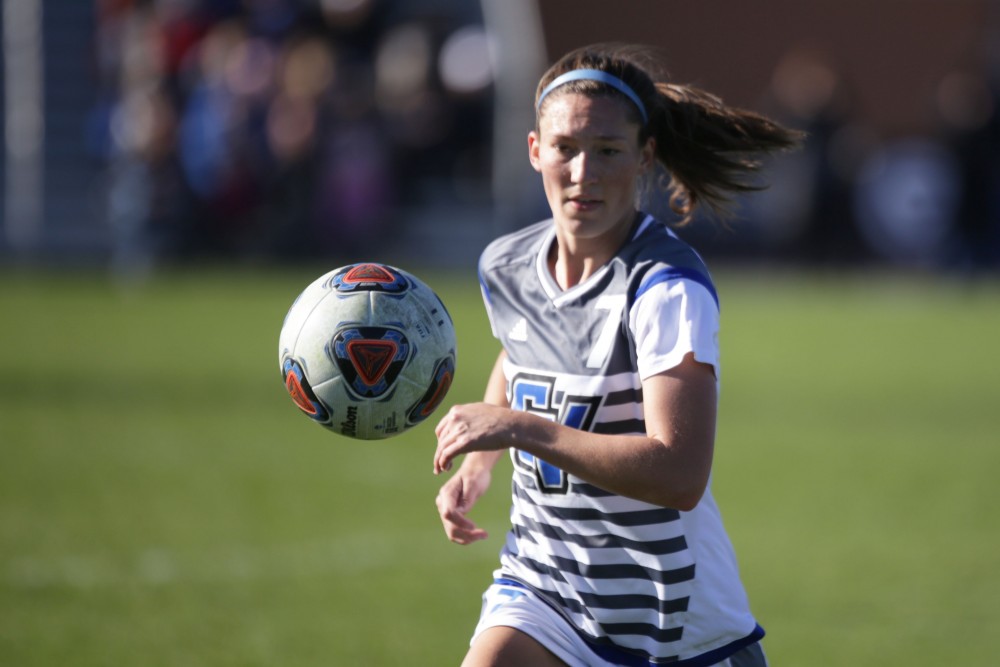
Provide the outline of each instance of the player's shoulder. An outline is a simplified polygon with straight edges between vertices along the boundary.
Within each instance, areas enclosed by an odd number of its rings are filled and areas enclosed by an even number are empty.
[[[503,235],[495,239],[488,244],[481,254],[479,264],[480,272],[507,266],[529,264],[533,263],[540,244],[551,232],[552,220],[544,220]]]
[[[667,266],[697,270],[707,273],[707,268],[702,259],[692,246],[682,239],[670,227],[648,215],[639,226],[629,242],[619,252],[618,259],[628,267],[631,273],[640,275],[648,271]]]
[[[696,250],[665,224],[649,217],[643,223],[627,247],[623,249],[622,258],[629,268],[629,294],[632,301],[655,285],[680,281],[692,281],[705,287],[717,302],[718,298],[712,278],[707,266]]]
[[[626,249],[627,254],[636,262],[651,261],[685,263],[700,263],[701,259],[691,245],[684,240],[672,229],[664,223],[651,216],[646,216],[637,229]]]

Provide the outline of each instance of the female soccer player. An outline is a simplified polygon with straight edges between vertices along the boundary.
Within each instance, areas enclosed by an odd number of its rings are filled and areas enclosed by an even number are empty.
[[[491,327],[503,346],[481,403],[454,406],[438,424],[434,473],[449,470],[456,457],[465,455],[456,473],[442,486],[436,502],[448,538],[463,545],[487,536],[466,514],[489,486],[493,466],[508,449],[514,462],[512,525],[463,665],[700,665],[765,666],[759,641],[765,634],[750,611],[731,547],[709,487],[715,432],[719,367],[717,294],[700,257],[663,223],[636,209],[637,191],[659,162],[670,175],[670,203],[686,223],[698,203],[721,209],[728,194],[750,189],[747,180],[761,155],[796,145],[799,135],[753,112],[730,108],[707,92],[657,79],[644,49],[597,44],[566,55],[542,76],[536,95],[536,126],[528,135],[528,159],[541,176],[552,218],[497,239],[482,253],[479,271]]]

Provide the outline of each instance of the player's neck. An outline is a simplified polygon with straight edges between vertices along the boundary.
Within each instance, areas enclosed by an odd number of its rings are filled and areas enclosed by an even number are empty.
[[[593,243],[589,240],[571,239],[567,241],[557,238],[550,248],[548,258],[548,268],[556,283],[562,290],[567,290],[584,282],[608,262],[617,251],[618,245],[612,249],[607,243]]]
[[[564,291],[584,282],[612,259],[632,234],[635,223],[626,226],[617,227],[605,235],[593,238],[580,237],[557,230],[555,239],[549,248],[547,260],[548,268],[556,283]]]

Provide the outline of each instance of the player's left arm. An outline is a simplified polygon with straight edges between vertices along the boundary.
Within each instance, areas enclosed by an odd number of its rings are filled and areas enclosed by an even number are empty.
[[[439,425],[435,470],[448,469],[456,456],[473,451],[486,451],[501,447],[515,447],[605,490],[659,505],[687,511],[696,507],[707,486],[713,457],[717,401],[717,386],[713,367],[695,360],[689,352],[678,365],[643,380],[644,409],[647,432],[645,436],[596,434],[571,428],[532,414],[479,403],[454,406]]]

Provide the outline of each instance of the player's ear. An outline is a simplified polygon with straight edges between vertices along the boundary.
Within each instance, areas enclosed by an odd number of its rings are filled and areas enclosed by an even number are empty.
[[[540,171],[540,160],[539,156],[540,148],[540,137],[536,131],[530,131],[528,135],[528,144],[529,160],[532,166],[536,171]]]
[[[645,173],[653,166],[656,156],[656,142],[654,137],[649,137],[640,150],[640,170]]]

